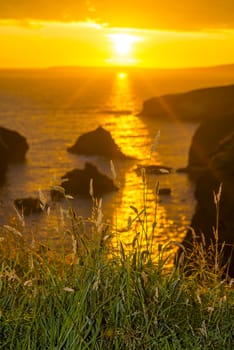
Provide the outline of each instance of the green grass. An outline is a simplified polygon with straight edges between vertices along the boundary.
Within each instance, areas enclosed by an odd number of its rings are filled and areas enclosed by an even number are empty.
[[[158,246],[152,237],[156,228],[155,219],[149,234],[146,206],[139,212],[134,208],[135,217],[129,222],[136,231],[130,248],[126,249],[124,243],[117,239],[114,248],[111,240],[114,234],[108,226],[100,224],[101,212],[100,204],[94,202],[94,209],[90,222],[90,230],[86,232],[84,220],[72,210],[69,211],[70,225],[66,229],[67,234],[71,239],[71,249],[58,252],[51,247],[35,242],[27,241],[21,233],[22,227],[5,226],[1,229],[0,256],[1,263],[0,278],[0,349],[43,349],[69,350],[112,349],[151,349],[155,350],[188,349],[234,349],[234,291],[231,280],[223,279],[221,270],[218,267],[216,247],[207,254],[200,246],[194,246],[194,262],[189,263],[190,274],[186,275],[186,263],[181,259],[177,267],[167,267],[168,258],[167,247]],[[154,256],[157,249],[158,255]]]

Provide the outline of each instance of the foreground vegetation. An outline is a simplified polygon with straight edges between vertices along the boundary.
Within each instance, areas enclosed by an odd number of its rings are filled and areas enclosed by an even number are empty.
[[[68,213],[70,223],[64,232],[71,238],[70,251],[56,252],[53,248],[35,241],[25,239],[20,226],[7,225],[1,229],[0,251],[1,255],[0,286],[0,333],[0,349],[72,349],[76,350],[95,349],[214,349],[234,349],[234,292],[231,280],[223,275],[218,263],[217,249],[214,245],[207,255],[203,247],[194,245],[194,263],[190,263],[188,276],[185,272],[188,267],[181,256],[177,266],[168,268],[168,258],[167,247],[158,246],[154,239],[155,221],[153,222],[151,234],[146,227],[147,218],[145,206],[140,212],[134,207],[135,218],[129,220],[129,229],[135,230],[135,235],[130,249],[126,249],[125,244],[118,239],[113,240],[114,233],[102,222],[101,203],[94,205],[94,211],[87,225],[71,208]]]

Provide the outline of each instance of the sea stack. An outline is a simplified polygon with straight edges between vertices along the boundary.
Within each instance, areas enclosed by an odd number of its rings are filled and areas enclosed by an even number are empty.
[[[132,158],[123,153],[113,139],[109,131],[106,130],[100,126],[93,131],[88,132],[80,136],[77,140],[74,145],[68,148],[68,152],[82,155],[93,156],[97,155],[105,157],[109,159],[128,159]]]

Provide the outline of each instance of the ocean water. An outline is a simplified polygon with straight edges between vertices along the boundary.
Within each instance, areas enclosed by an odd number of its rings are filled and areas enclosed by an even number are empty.
[[[132,237],[127,230],[128,217],[135,215],[131,207],[142,208],[144,195],[142,178],[135,170],[137,165],[154,164],[169,166],[173,169],[171,174],[147,176],[147,205],[149,217],[153,215],[155,202],[154,189],[157,182],[161,188],[166,187],[171,188],[171,195],[158,197],[157,220],[155,238],[160,244],[172,240],[181,241],[189,225],[194,209],[193,185],[186,174],[177,173],[175,169],[186,166],[191,138],[198,124],[155,119],[149,120],[138,116],[143,100],[152,96],[189,90],[195,88],[217,85],[227,82],[222,76],[187,74],[167,72],[129,70],[119,69],[112,70],[86,69],[52,69],[40,71],[0,71],[0,125],[16,130],[25,136],[30,146],[25,163],[21,164],[11,164],[8,170],[6,182],[0,189],[0,225],[7,224],[16,213],[13,207],[13,199],[38,195],[39,188],[47,198],[51,206],[50,214],[33,215],[25,218],[26,226],[23,230],[29,235],[33,233],[39,239],[60,242],[63,211],[70,204],[77,213],[87,218],[91,216],[92,208],[92,199],[77,197],[70,203],[64,202],[57,204],[51,203],[49,193],[51,186],[60,184],[60,177],[73,168],[82,168],[87,160],[96,165],[101,172],[111,176],[109,161],[99,157],[88,157],[69,154],[66,149],[75,142],[80,135],[101,125],[110,131],[115,141],[124,153],[133,156],[137,160],[119,161],[113,160],[117,175],[116,181],[120,191],[103,196],[103,209],[104,219],[110,223],[110,229],[117,231],[124,242],[131,243]],[[151,146],[158,131],[160,131],[160,138],[154,154],[150,155]]]

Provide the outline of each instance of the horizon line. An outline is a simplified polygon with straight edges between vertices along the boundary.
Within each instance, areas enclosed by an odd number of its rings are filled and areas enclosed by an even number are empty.
[[[234,62],[230,63],[217,64],[192,66],[170,67],[166,67],[148,66],[150,67],[142,66],[132,66],[126,65],[106,66],[102,65],[98,66],[88,65],[69,65],[47,66],[39,67],[41,66],[29,67],[25,66],[5,67],[0,67],[0,71],[7,71],[25,70],[29,71],[36,70],[41,70],[72,69],[102,69],[113,70],[117,69],[134,70],[134,69],[141,70],[161,70],[159,71],[177,70],[210,69],[229,67],[233,66],[234,68]]]

